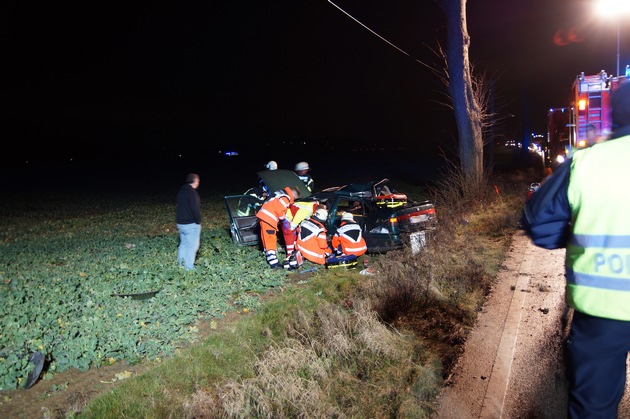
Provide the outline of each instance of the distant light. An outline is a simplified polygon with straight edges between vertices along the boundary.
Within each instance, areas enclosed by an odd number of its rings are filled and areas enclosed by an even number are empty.
[[[599,1],[596,5],[596,9],[597,13],[603,16],[613,16],[614,12],[614,8],[610,6],[612,6],[612,2],[607,0]]]
[[[225,156],[229,156],[227,157],[234,156],[238,156],[239,154],[238,152],[234,151],[226,151],[225,154]]]
[[[630,3],[626,0],[600,0],[596,5],[596,9],[599,14],[603,16],[613,17],[617,17],[622,14],[628,13],[630,10]]]

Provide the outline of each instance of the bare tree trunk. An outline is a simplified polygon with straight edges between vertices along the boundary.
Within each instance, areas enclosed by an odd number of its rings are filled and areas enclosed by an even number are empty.
[[[467,32],[466,15],[466,0],[442,0],[441,5],[447,16],[447,57],[448,87],[452,102],[458,130],[459,148],[459,157],[465,182],[464,194],[480,192],[484,184],[483,145],[482,131],[483,125],[483,112],[475,94],[474,83],[471,73],[468,50],[469,51],[470,38]]]

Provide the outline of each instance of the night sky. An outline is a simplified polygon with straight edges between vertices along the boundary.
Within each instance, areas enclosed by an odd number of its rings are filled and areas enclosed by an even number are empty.
[[[4,75],[2,85],[3,160],[13,162],[45,157],[114,158],[141,150],[166,154],[181,153],[215,144],[243,149],[279,148],[293,141],[311,144],[396,144],[425,147],[452,141],[454,125],[451,113],[439,103],[444,101],[443,88],[432,72],[416,60],[438,67],[441,61],[431,52],[440,42],[445,45],[445,16],[432,1],[340,0],[335,3],[408,54],[401,53],[358,24],[326,0],[252,2],[221,1],[87,2],[34,2],[9,0],[1,7]],[[503,121],[499,131],[509,137],[520,137],[531,131],[544,133],[547,108],[566,105],[573,80],[580,71],[593,75],[603,68],[612,74],[616,65],[616,25],[594,15],[591,2],[567,0],[475,0],[468,3],[468,26],[471,39],[470,60],[494,82],[495,106]],[[630,23],[622,25],[621,68],[630,62]]]

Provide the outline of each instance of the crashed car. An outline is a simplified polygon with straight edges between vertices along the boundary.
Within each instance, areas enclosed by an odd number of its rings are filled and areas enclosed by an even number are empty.
[[[255,189],[264,190],[266,195],[273,195],[273,192],[281,190],[287,186],[298,189],[301,196],[305,196],[309,193],[305,185],[299,178],[295,172],[290,170],[280,169],[282,170],[266,170],[258,172],[258,184],[254,187],[249,189],[246,193],[238,195],[230,195],[224,197],[229,219],[231,236],[234,243],[241,245],[260,245],[260,231],[256,214],[266,199],[259,194],[250,193]]]
[[[377,181],[328,188],[307,196],[301,196],[297,201],[317,202],[328,210],[328,218],[325,223],[330,239],[340,225],[343,212],[352,213],[356,222],[361,226],[369,253],[381,253],[409,246],[413,249],[424,246],[429,235],[433,233],[437,227],[437,217],[434,205],[429,201],[417,202],[409,200],[406,195],[398,192],[391,186],[388,178]],[[234,244],[259,245],[260,241],[258,222],[254,213],[243,217],[237,215],[240,201],[248,199],[246,195],[225,196],[230,222],[230,230]],[[296,187],[301,182],[293,172],[279,170],[258,172],[259,177],[268,186],[270,191],[279,190],[287,186]]]
[[[328,188],[299,200],[312,201],[317,201],[328,209],[329,215],[326,224],[329,235],[333,235],[341,222],[341,217],[344,212],[352,213],[355,221],[362,227],[363,235],[368,248],[368,253],[381,253],[402,248],[406,245],[417,246],[423,246],[427,238],[427,234],[431,234],[437,227],[437,218],[434,205],[430,201],[416,202],[410,201],[405,194],[399,193],[392,188],[388,179],[361,184],[351,184],[338,187]]]

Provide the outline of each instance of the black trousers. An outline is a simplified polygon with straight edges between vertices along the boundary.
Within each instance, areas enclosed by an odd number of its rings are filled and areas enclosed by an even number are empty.
[[[568,414],[569,418],[616,418],[618,405],[623,396],[626,380],[626,363],[627,355],[630,350],[630,322],[593,317],[575,310],[567,343],[567,370],[569,381],[569,395]]]

